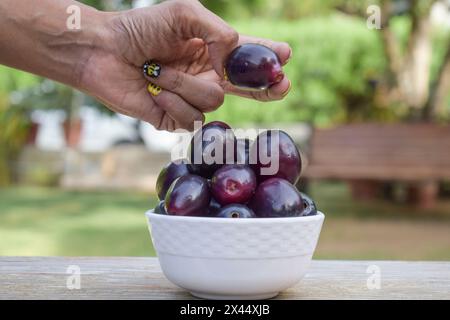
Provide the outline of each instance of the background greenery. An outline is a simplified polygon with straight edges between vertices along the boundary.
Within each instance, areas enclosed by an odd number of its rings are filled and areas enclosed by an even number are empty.
[[[0,190],[1,213],[0,218],[0,254],[5,255],[123,256],[150,256],[155,254],[147,228],[144,212],[156,204],[156,197],[140,192],[74,192],[48,188],[17,187]],[[450,202],[441,203],[434,210],[421,210],[402,204],[394,204],[381,201],[371,202],[354,202],[344,184],[338,183],[313,183],[310,193],[326,214],[326,218],[315,257],[330,259],[394,259],[417,260],[450,260]]]
[[[358,121],[398,122],[411,120],[409,106],[401,101],[379,103],[379,87],[386,79],[389,64],[385,58],[381,30],[368,30],[363,16],[368,5],[390,2],[394,7],[390,27],[397,39],[402,53],[406,52],[413,29],[411,3],[418,3],[419,11],[432,2],[428,0],[372,0],[202,0],[207,7],[222,17],[241,33],[288,42],[293,49],[293,55],[285,70],[292,82],[291,93],[281,102],[261,103],[227,95],[223,108],[208,115],[208,120],[217,119],[228,122],[233,126],[259,124],[307,122],[319,127]],[[146,256],[154,254],[143,213],[156,204],[156,196],[131,190],[127,192],[78,192],[26,186],[1,187],[10,184],[13,178],[9,172],[24,145],[31,122],[30,113],[37,109],[61,109],[70,117],[73,111],[75,93],[72,88],[0,65],[0,239],[0,255],[137,255]],[[415,259],[450,260],[450,202],[443,199],[434,210],[420,210],[403,203],[394,204],[381,201],[360,203],[352,199],[344,183],[313,183],[310,193],[327,216],[315,258],[352,259]],[[433,28],[431,35],[432,55],[430,89],[436,79],[449,46],[450,32],[442,28]],[[118,10],[130,8],[132,1],[84,0],[83,2],[105,10]],[[450,121],[450,95],[444,109],[434,120],[446,123]],[[88,97],[83,97],[82,103],[107,112],[106,108]]]
[[[320,126],[324,126],[352,121],[401,121],[407,119],[409,110],[403,103],[393,103],[387,108],[377,103],[375,87],[382,82],[386,73],[387,63],[384,55],[380,29],[368,30],[365,19],[350,13],[366,8],[369,3],[379,3],[379,1],[327,0],[323,1],[303,0],[246,0],[207,0],[202,2],[210,9],[225,19],[241,33],[253,35],[287,42],[293,47],[293,56],[285,70],[292,82],[292,91],[282,102],[264,103],[228,96],[223,107],[213,113],[208,115],[208,119],[221,119],[236,125],[252,123],[289,122],[305,121]],[[0,66],[0,88],[5,88],[10,94],[18,91],[22,95],[19,104],[28,109],[54,108],[65,109],[70,108],[71,90],[57,84],[51,85],[48,81]],[[400,7],[407,5],[410,1],[393,0],[394,7],[399,7],[389,24],[400,43],[401,50],[405,51],[412,28],[412,18]],[[449,43],[449,31],[442,28],[434,28],[432,34],[432,43],[431,84],[435,79]],[[130,7],[132,1],[119,1],[85,0],[84,2],[102,9],[112,9],[111,3],[115,3],[115,9],[125,9]],[[440,115],[441,122],[450,119],[450,93],[447,100],[446,112]],[[99,107],[91,98],[86,103]],[[24,90],[24,82],[34,87]],[[424,0],[424,4],[431,2]]]

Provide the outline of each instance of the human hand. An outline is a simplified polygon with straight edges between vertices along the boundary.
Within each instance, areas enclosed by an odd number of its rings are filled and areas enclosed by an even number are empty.
[[[108,31],[98,42],[83,67],[80,83],[81,89],[96,97],[112,110],[149,122],[158,129],[172,131],[178,128],[193,129],[194,121],[204,121],[203,113],[215,110],[223,103],[224,94],[228,93],[264,101],[281,99],[289,91],[290,83],[286,76],[281,82],[262,92],[241,91],[223,78],[223,65],[227,56],[237,45],[245,43],[261,43],[271,48],[279,55],[282,65],[286,63],[291,54],[291,49],[287,44],[240,35],[217,16],[206,9],[197,1],[183,1],[168,1],[154,6],[117,13],[107,13],[105,21]],[[162,70],[158,77],[142,76],[142,66],[146,60],[156,61]],[[147,87],[150,82],[163,90],[149,92]]]

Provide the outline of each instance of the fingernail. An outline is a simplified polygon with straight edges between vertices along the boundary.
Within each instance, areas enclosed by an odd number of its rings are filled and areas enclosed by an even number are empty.
[[[292,48],[290,48],[290,52],[288,57],[285,62],[286,65],[290,60],[293,54]]]
[[[157,63],[150,61],[146,61],[143,66],[143,70],[144,74],[152,78],[158,78],[161,72],[161,66]]]
[[[149,83],[147,87],[147,91],[154,96],[155,96],[159,95],[162,90],[161,87],[158,86],[152,83]]]
[[[287,89],[282,95],[284,97],[290,92],[292,84],[290,80],[289,81],[289,85]]]

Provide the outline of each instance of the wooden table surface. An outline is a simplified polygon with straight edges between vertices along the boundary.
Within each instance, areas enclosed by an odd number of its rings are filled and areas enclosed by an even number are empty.
[[[188,293],[170,283],[163,275],[156,258],[120,257],[99,258],[95,257],[75,257],[71,258],[55,257],[0,257],[0,299],[194,299]],[[389,261],[348,261],[314,260],[307,275],[298,285],[281,293],[276,299],[450,299],[450,262],[411,262]],[[81,274],[81,289],[67,289],[67,281],[71,274],[66,271],[72,265],[78,266]],[[380,288],[368,289],[367,282],[373,271],[380,273]]]

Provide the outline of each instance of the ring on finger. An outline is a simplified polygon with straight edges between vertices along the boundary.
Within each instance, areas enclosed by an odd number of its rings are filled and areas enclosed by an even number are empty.
[[[156,96],[160,94],[162,90],[161,87],[158,86],[152,83],[149,83],[147,87],[147,90],[152,96]]]
[[[143,66],[143,73],[148,76],[152,78],[158,78],[161,73],[161,65],[155,62],[150,60],[151,61],[146,61]]]

